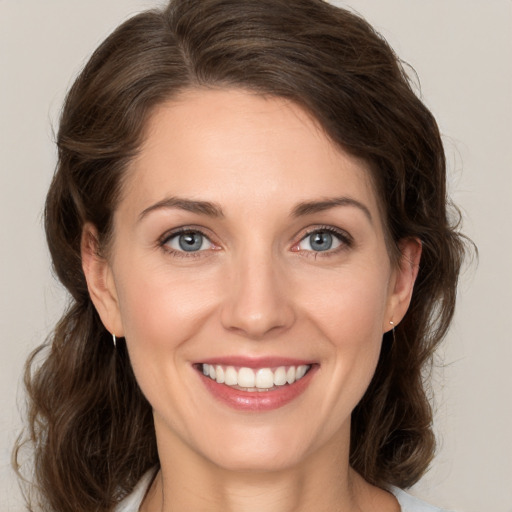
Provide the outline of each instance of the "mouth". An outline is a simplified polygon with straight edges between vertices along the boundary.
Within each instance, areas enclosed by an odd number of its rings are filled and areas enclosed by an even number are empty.
[[[232,408],[244,411],[261,412],[279,408],[291,402],[303,394],[309,385],[319,365],[303,361],[265,361],[233,360],[211,361],[194,364],[195,369],[207,389],[216,399]]]
[[[238,367],[226,365],[202,363],[199,366],[204,376],[208,377],[219,384],[225,385],[241,391],[252,392],[263,392],[276,390],[282,386],[291,385],[303,378],[311,368],[309,364],[272,367],[253,368],[247,367]]]

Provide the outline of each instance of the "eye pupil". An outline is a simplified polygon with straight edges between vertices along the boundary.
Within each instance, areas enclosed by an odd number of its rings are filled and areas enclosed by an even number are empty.
[[[312,249],[318,251],[324,251],[328,250],[332,247],[333,241],[333,237],[331,233],[325,232],[317,232],[311,235],[310,236],[310,244]]]
[[[200,249],[203,243],[203,236],[199,233],[186,233],[179,236],[179,245],[182,250],[189,252],[196,251]]]

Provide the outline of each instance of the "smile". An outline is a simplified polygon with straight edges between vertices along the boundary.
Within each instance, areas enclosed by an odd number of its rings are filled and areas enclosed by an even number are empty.
[[[279,358],[265,358],[255,359],[235,357],[221,358],[194,365],[196,370],[209,394],[218,401],[233,409],[243,412],[260,413],[280,408],[298,399],[307,389],[319,369],[319,364],[310,362]]]
[[[250,392],[256,392],[269,391],[287,385],[293,384],[304,377],[312,365],[284,366],[280,366],[276,368],[265,367],[263,368],[255,368],[241,367],[237,369],[233,366],[217,365],[202,363],[202,373],[219,384],[223,384],[239,390]]]

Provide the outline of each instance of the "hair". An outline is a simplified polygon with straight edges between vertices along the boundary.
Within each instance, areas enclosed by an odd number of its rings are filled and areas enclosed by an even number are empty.
[[[48,511],[108,511],[131,490],[144,472],[159,464],[151,408],[137,385],[124,343],[118,343],[117,352],[90,299],[81,263],[80,248],[83,223],[90,222],[97,228],[100,247],[105,247],[112,234],[112,217],[119,199],[124,172],[141,147],[147,120],[157,106],[192,88],[241,88],[258,94],[289,99],[313,116],[336,145],[369,163],[382,208],[392,254],[399,254],[399,241],[414,236],[422,243],[421,263],[409,310],[394,332],[385,334],[380,358],[372,383],[352,414],[350,463],[370,484],[411,487],[427,469],[435,449],[428,384],[425,380],[434,351],[448,329],[454,310],[457,280],[466,246],[446,194],[445,156],[439,130],[433,116],[416,95],[402,65],[385,40],[363,18],[319,0],[173,0],[166,8],[140,13],[119,26],[94,53],[68,93],[61,117],[57,139],[58,165],[46,200],[45,227],[55,273],[71,295],[69,307],[48,341],[28,358],[25,380],[30,401],[25,439],[33,448],[39,506]]]

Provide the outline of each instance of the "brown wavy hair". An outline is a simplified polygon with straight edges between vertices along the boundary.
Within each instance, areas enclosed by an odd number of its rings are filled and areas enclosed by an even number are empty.
[[[432,430],[432,413],[423,379],[435,349],[445,334],[453,316],[457,280],[466,244],[457,229],[458,216],[451,220],[445,182],[445,157],[438,127],[431,113],[417,97],[401,63],[384,39],[361,17],[320,0],[173,0],[166,8],[141,13],[122,24],[96,50],[68,93],[58,130],[58,165],[46,200],[45,227],[55,273],[70,293],[70,305],[48,341],[34,352],[27,362],[26,383],[29,398],[28,425],[24,439],[35,452],[36,505],[54,512],[110,511],[134,486],[143,473],[158,463],[151,407],[137,386],[124,343],[115,349],[92,304],[81,265],[80,242],[84,222],[94,223],[102,246],[108,242],[125,169],[139,150],[147,120],[156,106],[191,88],[238,88],[289,99],[308,111],[337,145],[369,163],[382,206],[392,256],[398,254],[398,242],[405,237],[418,237],[424,249],[410,308],[393,335],[386,332],[377,371],[365,395],[353,412],[350,463],[366,480],[376,485],[411,486],[421,477],[433,457],[435,442]],[[19,460],[20,441],[14,459]]]

